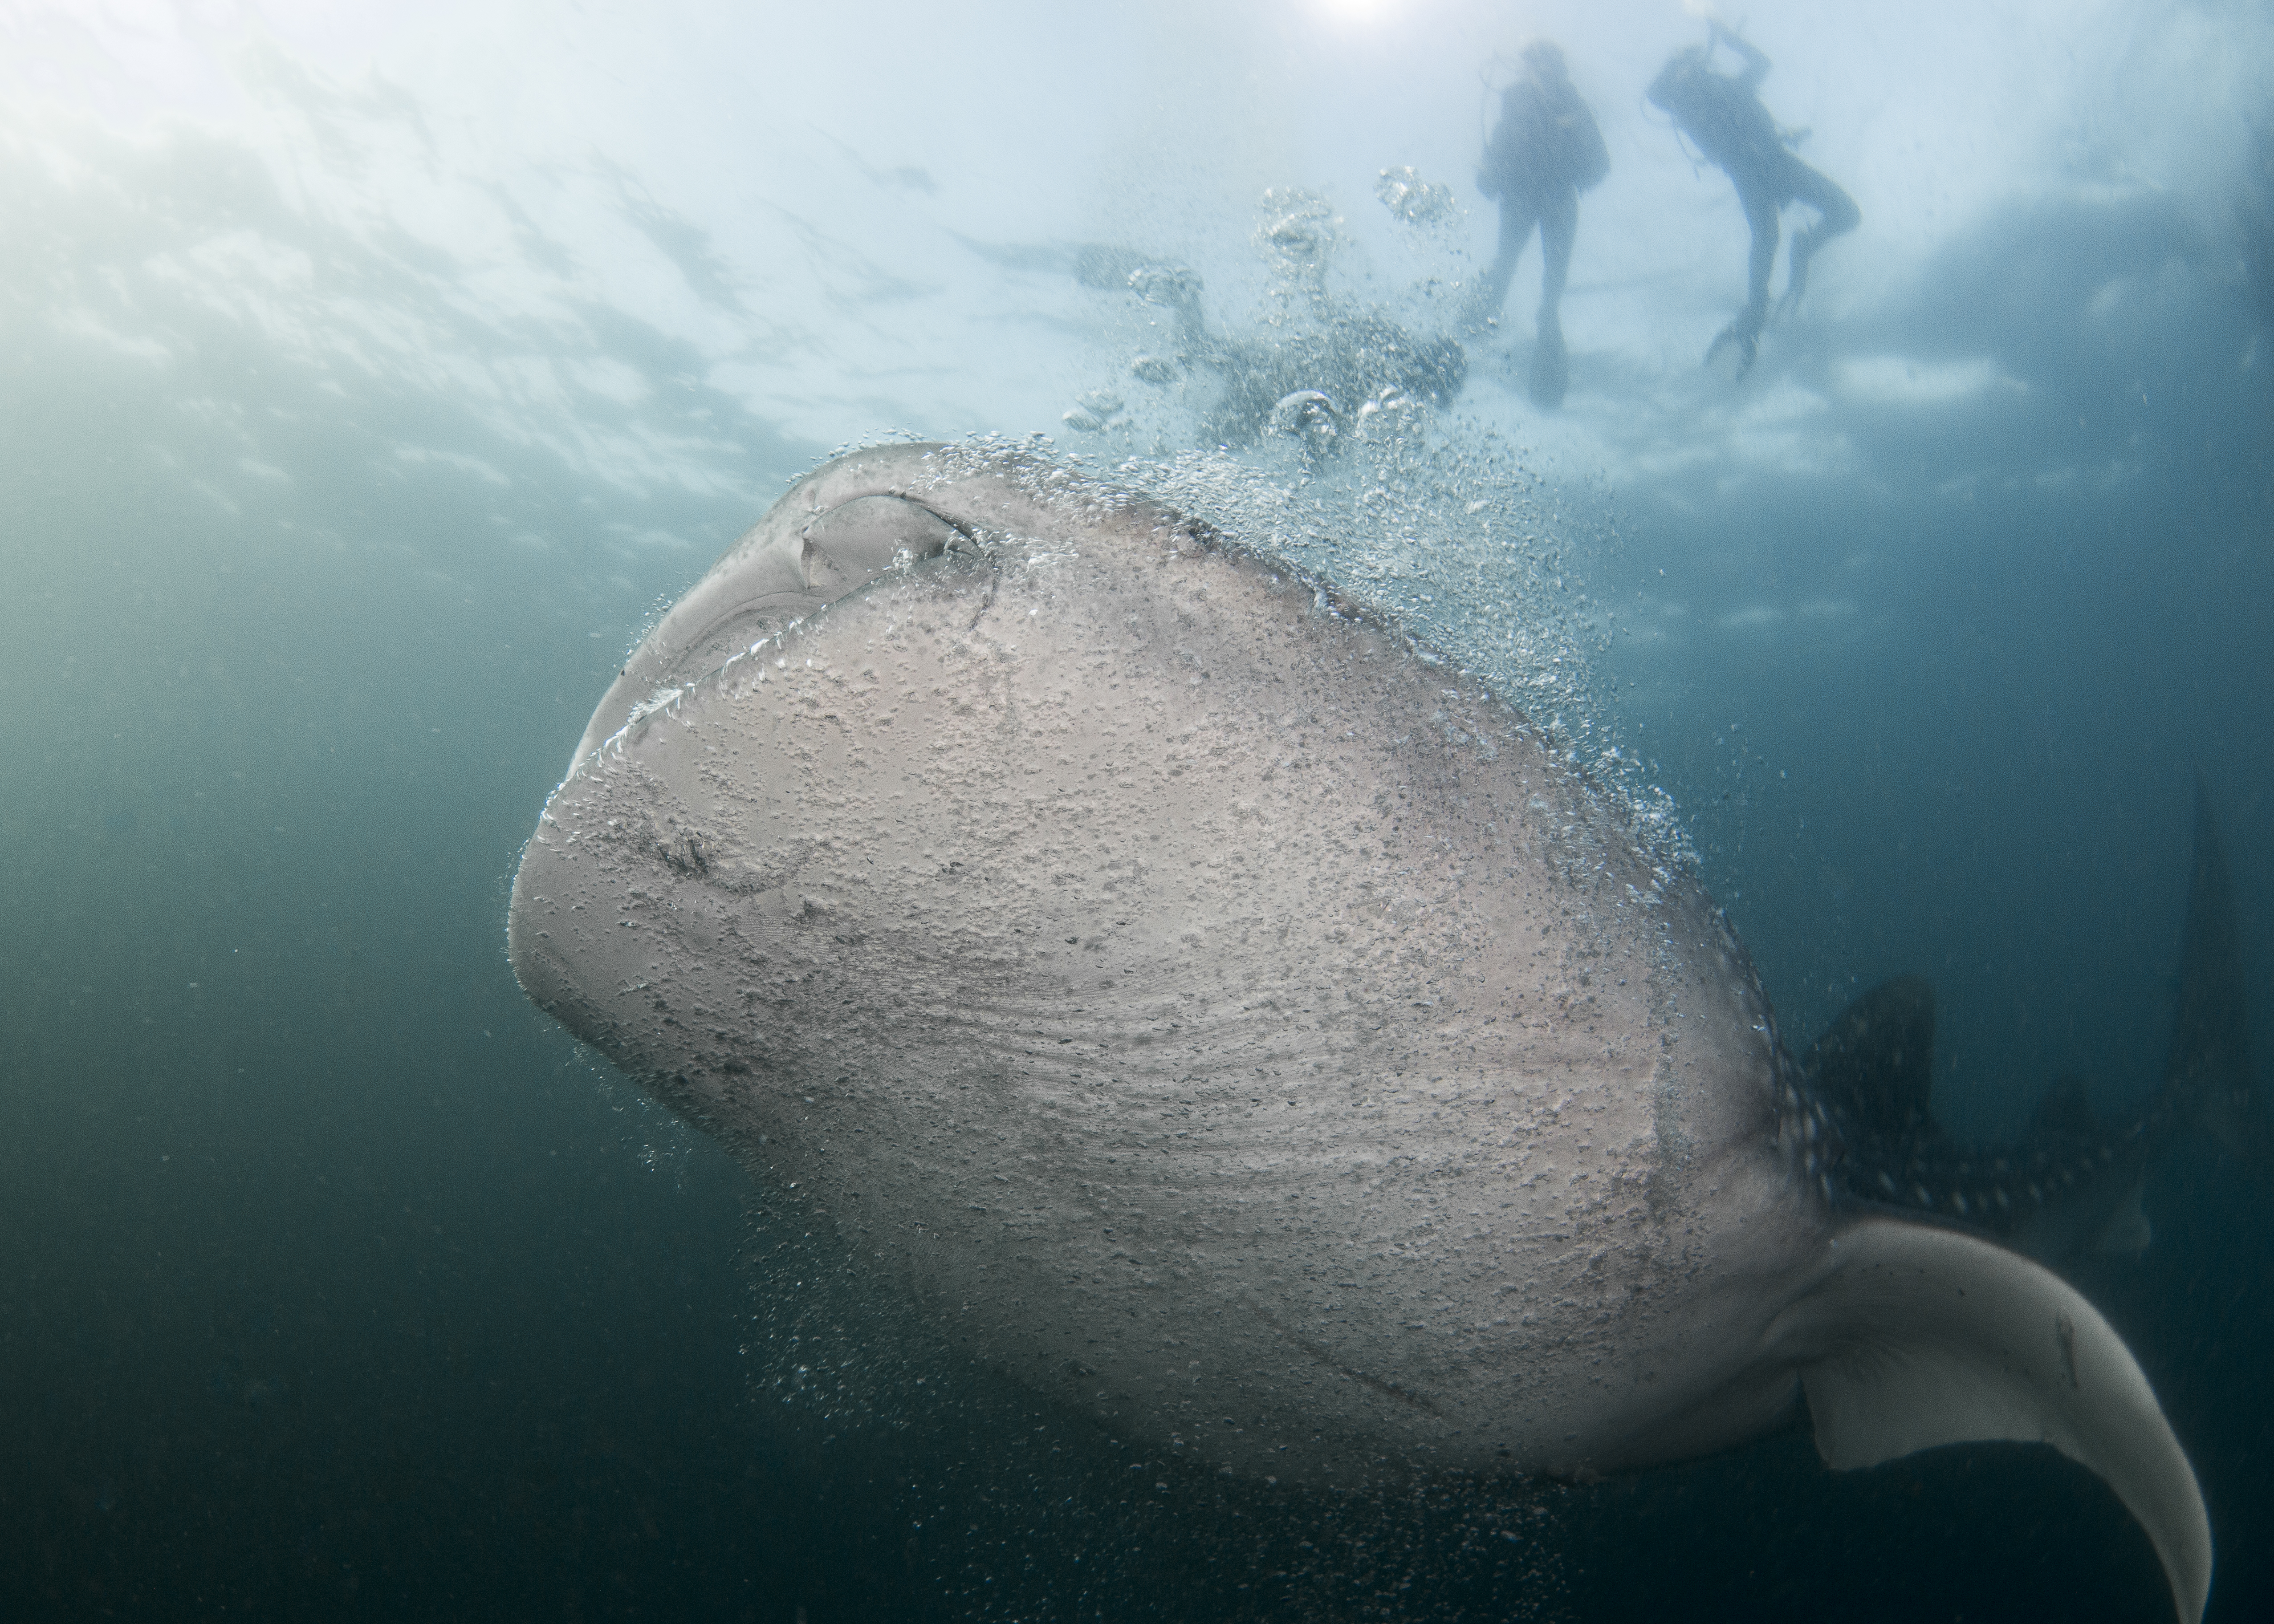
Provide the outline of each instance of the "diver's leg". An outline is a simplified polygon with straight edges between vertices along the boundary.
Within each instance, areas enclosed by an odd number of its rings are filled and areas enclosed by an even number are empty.
[[[1542,281],[1539,318],[1542,327],[1558,325],[1560,302],[1567,282],[1570,261],[1575,241],[1578,204],[1577,191],[1567,187],[1540,202],[1539,219],[1543,255]]]
[[[1757,356],[1758,336],[1766,321],[1768,282],[1779,240],[1778,201],[1766,189],[1742,182],[1737,188],[1751,232],[1747,305],[1743,312],[1715,338],[1706,355],[1709,365],[1723,348],[1735,343],[1740,350],[1739,378],[1750,371]]]
[[[1766,322],[1768,304],[1768,286],[1780,236],[1778,200],[1758,189],[1744,189],[1740,192],[1751,234],[1750,259],[1748,303],[1744,320],[1752,333],[1758,334]]]
[[[1539,214],[1535,200],[1517,194],[1504,195],[1499,205],[1500,232],[1497,256],[1485,274],[1467,316],[1470,326],[1480,327],[1500,313],[1525,244],[1531,234]]]
[[[1779,306],[1780,313],[1796,309],[1805,289],[1810,259],[1824,244],[1855,229],[1860,222],[1860,210],[1847,192],[1824,175],[1795,160],[1787,181],[1792,197],[1817,210],[1819,217],[1812,225],[1795,234],[1790,249],[1788,283]]]
[[[1541,297],[1537,316],[1536,340],[1527,381],[1527,393],[1535,404],[1550,410],[1561,404],[1568,386],[1567,350],[1560,324],[1560,301],[1565,288],[1577,227],[1577,193],[1568,186],[1541,200],[1540,219],[1543,259]]]

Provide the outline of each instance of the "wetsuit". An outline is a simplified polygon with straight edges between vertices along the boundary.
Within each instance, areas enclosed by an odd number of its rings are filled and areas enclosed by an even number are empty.
[[[1525,51],[1528,71],[1503,91],[1500,120],[1488,139],[1477,181],[1481,194],[1500,200],[1500,231],[1497,254],[1480,287],[1470,317],[1478,325],[1500,312],[1525,244],[1536,225],[1540,231],[1544,267],[1530,393],[1544,407],[1559,403],[1564,391],[1564,348],[1560,325],[1560,304],[1576,234],[1579,192],[1597,185],[1609,171],[1608,154],[1592,112],[1566,77],[1560,50],[1542,41]]]
[[[1792,239],[1784,305],[1796,307],[1805,287],[1809,261],[1825,242],[1857,226],[1861,213],[1844,190],[1795,156],[1756,93],[1770,65],[1767,58],[1751,44],[1717,29],[1716,38],[1728,42],[1747,62],[1742,74],[1722,74],[1709,66],[1709,50],[1693,48],[1675,54],[1647,89],[1648,100],[1666,110],[1706,158],[1728,174],[1736,189],[1751,231],[1747,310],[1716,339],[1708,357],[1732,342],[1740,347],[1743,371],[1751,367],[1768,312],[1768,283],[1780,234],[1779,211],[1785,203],[1797,200],[1818,211],[1818,220]]]

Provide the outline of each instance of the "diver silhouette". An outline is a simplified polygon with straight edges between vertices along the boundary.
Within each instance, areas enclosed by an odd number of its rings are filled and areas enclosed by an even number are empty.
[[[1779,304],[1780,313],[1796,309],[1806,286],[1809,261],[1826,243],[1860,224],[1860,212],[1845,190],[1796,157],[1791,149],[1807,132],[1787,133],[1778,127],[1755,93],[1772,65],[1761,50],[1715,21],[1707,45],[1680,50],[1670,58],[1646,91],[1649,101],[1666,111],[1706,160],[1724,170],[1735,185],[1751,231],[1748,302],[1745,311],[1715,338],[1706,355],[1708,363],[1732,343],[1740,350],[1739,377],[1749,372],[1757,356],[1758,337],[1768,318],[1768,284],[1779,237],[1779,211],[1785,203],[1798,200],[1817,211],[1818,221],[1792,237],[1786,289]],[[1713,50],[1727,44],[1745,64],[1739,73],[1722,73],[1711,67]]]
[[[1560,308],[1576,233],[1579,193],[1598,184],[1609,171],[1609,157],[1592,112],[1570,82],[1561,49],[1550,41],[1534,40],[1519,52],[1525,71],[1502,94],[1501,117],[1487,140],[1476,182],[1482,195],[1499,200],[1499,250],[1469,312],[1469,323],[1478,327],[1500,312],[1524,245],[1537,225],[1542,249],[1541,295],[1526,391],[1536,404],[1550,410],[1562,402],[1568,383],[1567,353],[1560,323]]]

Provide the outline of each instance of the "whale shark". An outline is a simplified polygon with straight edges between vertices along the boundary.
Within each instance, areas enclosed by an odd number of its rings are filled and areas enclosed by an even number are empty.
[[[1052,1403],[1224,1470],[1335,1488],[1388,1485],[1436,1472],[1592,1477],[1705,1455],[1805,1420],[1827,1465],[1855,1470],[1934,1447],[1995,1439],[2050,1445],[2101,1477],[2148,1534],[2181,1620],[2201,1617],[2212,1576],[2212,1536],[2192,1470],[2137,1362],[2098,1312],[2052,1269],[1989,1236],[1851,1195],[1834,1115],[1788,1050],[1751,961],[1702,885],[1526,716],[1367,604],[1217,528],[1058,461],[986,446],[892,445],[837,458],[799,482],[653,627],[601,699],[520,859],[507,918],[509,961],[533,1003],[741,1156],[773,1205],[844,1239],[873,1290]]]
[[[2172,1026],[2161,1079],[2143,1105],[2112,1124],[2098,1119],[2080,1077],[2062,1076],[2039,1101],[2023,1132],[2009,1142],[1973,1144],[1949,1132],[1932,1111],[1935,1004],[1932,986],[1914,974],[1879,982],[1851,1002],[1800,1057],[1803,1086],[1826,1119],[1824,1162],[1846,1203],[1886,1205],[1986,1233],[2056,1267],[2090,1252],[2138,1257],[2153,1239],[2141,1201],[2146,1176],[2185,1133],[2205,1128],[2255,1165],[2264,1165],[2263,1116],[2255,1094],[2240,936],[2224,849],[2207,791],[2198,778],[2195,795],[2193,843]]]

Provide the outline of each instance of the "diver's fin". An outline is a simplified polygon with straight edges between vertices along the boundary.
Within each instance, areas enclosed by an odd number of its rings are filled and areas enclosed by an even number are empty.
[[[1742,380],[1751,371],[1757,359],[1759,326],[1742,318],[1721,331],[1710,345],[1705,359],[1706,367],[1712,368],[1724,350],[1734,345],[1736,361],[1731,382]]]
[[[2193,862],[2180,952],[2179,998],[2163,1086],[2174,1104],[2208,1122],[2229,1143],[2250,1139],[2252,1149],[2264,1148],[2264,1131],[2254,1110],[2246,989],[2231,882],[2217,823],[2200,773],[2195,786]]]
[[[2051,1271],[1997,1244],[1955,1230],[1873,1215],[1853,1222],[1836,1236],[1833,1273],[1772,1324],[1774,1351],[1798,1363],[1820,1455],[1836,1470],[1866,1467],[1938,1445],[1982,1440],[2047,1442],[2102,1477],[2142,1526],[2163,1564],[2181,1624],[2196,1624],[2202,1613],[2213,1570],[2210,1531],[2195,1476],[2145,1378],[2120,1337],[2084,1298]]]
[[[2059,1077],[2031,1113],[2030,1137],[2038,1138],[2097,1139],[2103,1132],[2090,1105],[2085,1084],[2081,1077],[2066,1073]]]
[[[1849,1124],[1888,1140],[1903,1140],[1934,1132],[1930,1104],[1935,1013],[1932,987],[1920,976],[1901,975],[1874,986],[1850,1003],[1802,1056],[1801,1068],[1814,1091]]]

